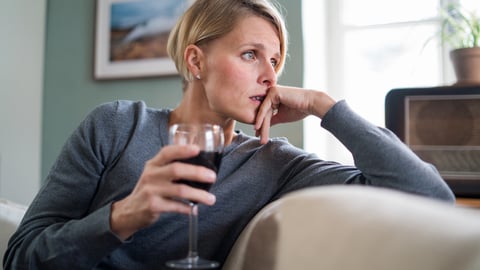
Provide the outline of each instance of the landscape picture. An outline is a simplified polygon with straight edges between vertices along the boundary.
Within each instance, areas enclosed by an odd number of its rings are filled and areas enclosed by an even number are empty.
[[[191,0],[98,0],[97,9],[96,72],[96,78],[130,77],[162,75],[175,73],[173,64],[168,57],[166,50],[167,42],[169,34],[176,22],[190,4]]]

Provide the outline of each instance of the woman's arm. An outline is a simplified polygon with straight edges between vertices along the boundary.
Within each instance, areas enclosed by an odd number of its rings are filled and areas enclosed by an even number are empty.
[[[423,161],[417,156],[389,130],[375,126],[352,111],[344,101],[337,102],[323,92],[291,87],[276,86],[270,90],[258,113],[255,128],[260,136],[262,144],[267,142],[270,125],[300,120],[309,115],[317,116],[321,120],[321,125],[332,133],[352,153],[358,173],[343,182],[387,187],[408,192],[450,201],[454,201],[454,195],[439,174],[435,167]],[[332,183],[341,183],[343,175],[350,175],[351,169],[333,166],[327,177],[333,178]],[[339,177],[333,172],[338,169]],[[349,173],[343,174],[342,171],[349,171]],[[277,110],[276,114],[272,113]]]
[[[340,101],[325,115],[321,123],[322,127],[328,130],[352,153],[356,167],[363,173],[349,181],[351,182],[391,188],[425,196],[437,198],[449,201],[454,201],[454,195],[434,166],[423,161],[394,134],[390,130],[373,125],[351,110],[345,101]]]
[[[108,125],[115,121],[113,110],[104,106],[93,111],[73,133],[64,146],[54,165],[50,171],[45,183],[31,204],[22,222],[16,232],[11,238],[4,259],[4,268],[9,269],[67,269],[73,265],[78,269],[92,269],[100,260],[106,254],[121,244],[120,240],[110,232],[109,220],[110,212],[110,204],[94,210],[90,209],[106,164],[111,163],[116,155],[111,145],[115,141],[110,139],[113,134],[104,134],[110,131]],[[117,143],[125,143],[125,138],[115,137]]]
[[[193,200],[209,205],[215,203],[215,196],[205,191],[174,183],[174,179],[182,179],[186,178],[206,182],[215,182],[216,174],[207,168],[174,161],[198,155],[199,147],[187,146],[162,146],[159,135],[161,129],[166,133],[167,125],[159,126],[159,119],[148,116],[145,103],[116,102],[101,106],[90,114],[68,140],[49,175],[46,184],[33,201],[16,233],[12,237],[5,258],[6,269],[67,269],[73,265],[78,269],[91,269],[114,250],[122,246],[127,239],[140,229],[147,227],[158,220],[161,214],[167,212],[188,213],[189,207],[175,198]]]

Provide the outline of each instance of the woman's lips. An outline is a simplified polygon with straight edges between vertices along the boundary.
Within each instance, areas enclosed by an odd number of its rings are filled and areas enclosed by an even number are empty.
[[[253,96],[249,98],[255,101],[263,102],[263,101],[265,98],[265,96]]]

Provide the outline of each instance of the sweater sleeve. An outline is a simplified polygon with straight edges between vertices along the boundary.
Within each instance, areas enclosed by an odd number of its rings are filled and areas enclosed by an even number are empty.
[[[113,152],[129,139],[123,133],[117,132],[110,126],[122,120],[117,112],[121,103],[116,102],[103,105],[91,112],[66,142],[57,160],[51,170],[44,185],[31,204],[21,224],[9,242],[8,248],[4,256],[4,269],[68,269],[74,265],[76,269],[92,269],[105,255],[123,243],[111,232],[109,223],[110,211],[110,203],[96,209],[90,209],[92,200],[99,185],[105,165],[113,162],[118,153]]]
[[[345,101],[340,101],[328,112],[322,120],[321,125],[330,132],[352,153],[356,167],[360,172],[346,182],[391,188],[417,194],[449,201],[454,201],[454,195],[434,166],[423,161],[401,141],[390,130],[373,125],[352,111]]]

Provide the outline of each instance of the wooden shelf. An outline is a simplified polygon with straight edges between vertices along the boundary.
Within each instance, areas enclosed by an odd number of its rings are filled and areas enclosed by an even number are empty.
[[[456,198],[456,203],[458,206],[465,207],[476,208],[480,209],[480,198]]]

